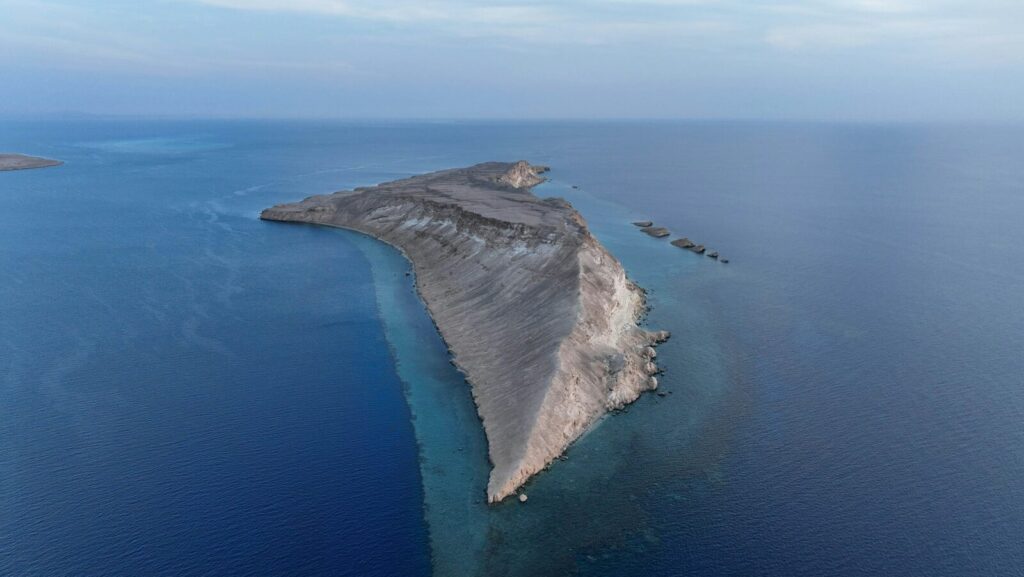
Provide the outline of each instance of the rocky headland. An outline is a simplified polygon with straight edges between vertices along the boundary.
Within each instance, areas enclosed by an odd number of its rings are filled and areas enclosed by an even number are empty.
[[[536,197],[531,191],[547,168],[518,163],[489,162],[466,168],[441,171],[374,186],[314,197],[264,210],[261,219],[341,227],[365,233],[399,248],[413,264],[418,290],[458,366],[468,379],[486,433],[492,467],[487,491],[489,502],[501,501],[556,458],[605,413],[623,407],[657,385],[654,344],[668,338],[668,332],[648,332],[637,325],[646,310],[644,291],[628,279],[620,263],[598,242],[579,213],[564,199]]]
[[[57,166],[63,164],[61,161],[12,153],[0,153],[0,171],[9,171]]]

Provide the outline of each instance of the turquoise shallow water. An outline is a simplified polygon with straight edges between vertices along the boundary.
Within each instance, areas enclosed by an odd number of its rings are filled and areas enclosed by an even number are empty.
[[[676,123],[98,122],[4,124],[0,148],[64,159],[61,168],[0,175],[0,499],[0,575],[267,575],[456,575],[1014,575],[1024,566],[1024,396],[1024,250],[1024,171],[1017,161],[1024,130],[1010,127]],[[527,487],[529,504],[483,505],[487,448],[468,392],[414,291],[408,265],[395,250],[355,233],[257,221],[259,209],[278,202],[486,160],[519,158],[552,165],[552,180],[536,193],[569,198],[651,298],[650,325],[675,335],[658,351],[666,397],[646,395],[627,412],[609,417]],[[649,217],[732,258],[724,266],[641,235],[628,222]]]

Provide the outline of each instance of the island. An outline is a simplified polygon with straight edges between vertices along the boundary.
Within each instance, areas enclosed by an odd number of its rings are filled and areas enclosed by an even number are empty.
[[[0,171],[8,171],[41,168],[62,165],[61,161],[38,157],[30,156],[14,153],[0,153]]]
[[[400,249],[412,264],[418,291],[457,365],[468,381],[487,437],[491,470],[487,490],[488,502],[494,503],[516,493],[520,486],[558,457],[606,413],[623,407],[658,385],[654,345],[669,338],[667,331],[650,332],[638,326],[647,311],[645,292],[628,278],[620,262],[595,239],[581,215],[564,199],[538,197],[531,192],[547,168],[523,162],[492,162],[426,174],[374,186],[311,197],[293,204],[278,205],[260,213],[263,220],[315,224],[357,230]]]

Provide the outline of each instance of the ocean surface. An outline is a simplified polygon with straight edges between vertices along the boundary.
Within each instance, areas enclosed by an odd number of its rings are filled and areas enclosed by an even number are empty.
[[[309,122],[72,120],[0,122],[0,149],[63,159],[62,167],[0,174],[0,576],[396,575],[597,576],[1024,575],[1024,127],[686,122]],[[414,290],[409,264],[392,248],[352,232],[258,221],[258,212],[269,205],[474,162],[522,159],[552,165],[551,180],[535,192],[569,199],[650,297],[649,327],[674,333],[659,350],[664,396],[646,395],[626,412],[608,417],[527,487],[530,502],[485,506],[486,443],[469,394]],[[645,217],[721,252],[727,265],[644,236],[628,223]]]

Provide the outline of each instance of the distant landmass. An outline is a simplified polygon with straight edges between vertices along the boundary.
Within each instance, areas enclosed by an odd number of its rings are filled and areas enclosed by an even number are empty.
[[[488,487],[488,500],[495,503],[517,492],[520,486],[552,461],[608,411],[620,408],[657,386],[654,344],[669,338],[668,332],[648,332],[637,325],[646,311],[645,292],[628,279],[620,263],[591,234],[583,218],[567,201],[555,198],[541,199],[530,192],[548,169],[521,161],[515,163],[493,162],[427,174],[370,187],[307,198],[301,202],[276,206],[262,212],[261,219],[332,226],[360,231],[399,248],[413,264],[418,289],[457,366],[467,377],[487,436],[492,467]]]
[[[13,153],[0,153],[0,171],[8,171],[28,169],[49,167],[63,164],[62,161]]]

